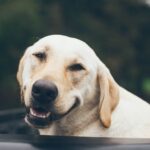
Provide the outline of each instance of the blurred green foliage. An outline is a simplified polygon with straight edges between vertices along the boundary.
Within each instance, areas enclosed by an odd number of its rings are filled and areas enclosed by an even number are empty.
[[[25,49],[40,38],[50,34],[63,34],[81,39],[89,44],[96,52],[101,59],[110,69],[114,77],[118,83],[128,89],[132,92],[148,101],[150,96],[150,49],[150,6],[136,0],[116,0],[112,1],[108,0],[73,0],[75,1],[67,0],[58,1],[60,0],[0,0],[0,47],[1,51],[0,60],[0,81],[1,85],[0,92],[0,109],[16,107],[20,107],[19,94],[19,89],[16,80],[16,74],[19,60]]]

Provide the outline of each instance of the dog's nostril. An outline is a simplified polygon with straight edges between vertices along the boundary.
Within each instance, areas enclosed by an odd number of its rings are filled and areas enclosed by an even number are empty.
[[[58,90],[55,84],[49,81],[43,80],[39,80],[37,81],[33,84],[32,91],[32,96],[33,96],[35,100],[40,100],[41,102],[44,101],[48,102],[51,101],[55,100],[58,95]]]
[[[40,88],[34,85],[33,84],[32,93],[37,94],[41,93],[40,92]]]
[[[47,91],[46,95],[49,97],[54,97],[55,96],[55,92],[54,92],[50,90],[51,91]]]
[[[55,100],[56,96],[57,98],[58,93],[56,89],[49,89],[49,92],[48,90],[46,94],[45,92],[45,96],[50,100]]]

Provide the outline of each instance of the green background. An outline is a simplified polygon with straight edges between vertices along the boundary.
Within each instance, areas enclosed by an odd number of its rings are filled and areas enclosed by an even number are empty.
[[[145,2],[134,0],[0,0],[0,78],[0,110],[5,109],[21,107],[19,92],[19,88],[16,79],[16,74],[19,60],[25,49],[33,43],[44,36],[52,34],[62,34],[78,38],[88,43],[96,52],[103,62],[107,65],[115,79],[119,84],[149,102],[150,92],[150,6],[143,3]]]

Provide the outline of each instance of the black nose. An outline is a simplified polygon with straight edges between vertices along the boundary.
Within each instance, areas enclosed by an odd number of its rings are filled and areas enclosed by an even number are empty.
[[[44,103],[46,102],[47,103],[54,101],[58,95],[58,90],[55,84],[49,81],[45,80],[41,80],[43,79],[39,80],[38,80],[33,84],[32,89],[32,97],[35,98],[33,99],[38,101]]]

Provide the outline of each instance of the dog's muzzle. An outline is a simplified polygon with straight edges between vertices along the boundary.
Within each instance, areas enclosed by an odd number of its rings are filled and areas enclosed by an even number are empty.
[[[54,109],[54,103],[56,99],[58,96],[58,91],[57,86],[53,83],[49,81],[43,80],[38,80],[33,84],[32,89],[31,101],[31,105],[26,108],[27,112],[27,114],[25,118],[25,120],[29,125],[34,127],[37,128],[45,128],[49,126],[50,122],[55,121],[60,119],[71,111],[79,105],[80,101],[78,97],[75,97],[75,101],[71,108],[65,113],[63,114],[56,113],[53,109]]]
[[[27,114],[25,119],[28,124],[35,127],[40,128],[46,127],[49,123],[51,119],[51,113],[49,109],[52,104],[56,99],[58,95],[58,90],[56,85],[52,82],[45,80],[38,80],[33,84],[32,89],[31,102],[31,106],[27,108]]]

